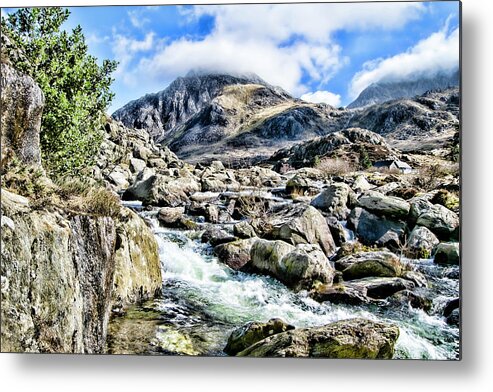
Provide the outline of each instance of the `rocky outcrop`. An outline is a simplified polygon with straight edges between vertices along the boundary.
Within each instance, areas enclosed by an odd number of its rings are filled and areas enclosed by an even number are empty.
[[[44,95],[40,88],[31,77],[18,72],[8,64],[1,62],[1,120],[0,124],[1,132],[2,158],[9,156],[9,149],[25,164],[41,164],[40,140],[39,131],[41,124],[41,118],[44,106]]]
[[[237,354],[239,356],[266,357],[306,357],[341,358],[392,359],[394,352],[394,346],[399,334],[399,329],[395,326],[362,319],[341,320],[321,327],[298,329],[272,335],[258,342]]]
[[[104,351],[109,316],[113,306],[121,307],[140,299],[154,296],[161,283],[161,275],[156,243],[149,230],[135,214],[124,210],[120,219],[90,215],[67,215],[61,210],[49,211],[31,209],[29,199],[2,190],[2,263],[1,267],[2,283],[2,350],[20,352],[99,353]]]
[[[269,158],[269,162],[274,163],[276,168],[286,165],[296,168],[307,167],[311,167],[315,165],[317,159],[321,159],[325,157],[332,158],[336,158],[342,153],[349,152],[364,147],[371,161],[389,159],[397,156],[397,152],[390,148],[385,139],[376,133],[362,128],[339,127],[337,132],[331,133],[325,136],[315,138],[277,151]],[[354,151],[358,156],[357,151]],[[350,151],[343,151],[346,149]]]

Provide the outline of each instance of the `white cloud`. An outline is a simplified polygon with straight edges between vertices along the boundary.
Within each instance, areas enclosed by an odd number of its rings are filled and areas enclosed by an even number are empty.
[[[432,76],[438,73],[449,73],[457,69],[459,60],[459,29],[456,28],[449,32],[448,24],[441,30],[432,34],[404,52],[385,59],[378,59],[365,63],[363,69],[354,76],[350,84],[350,95],[355,99],[361,91],[371,84],[381,81],[391,81],[410,80],[425,76]]]
[[[427,8],[419,3],[385,3],[355,4],[283,4],[196,6],[189,9],[182,8],[181,11],[188,21],[206,15],[215,17],[214,31],[201,40],[183,38],[164,45],[151,56],[144,57],[133,71],[127,77],[128,81],[140,79],[139,75],[160,82],[186,74],[190,69],[199,68],[214,71],[237,72],[254,72],[270,83],[280,86],[297,96],[307,92],[308,88],[302,82],[303,74],[308,74],[312,81],[322,86],[348,61],[341,53],[341,48],[332,41],[331,34],[338,30],[391,29],[401,27],[409,21],[417,18]]]
[[[328,91],[317,91],[304,94],[300,97],[303,100],[314,103],[326,103],[334,107],[341,107],[341,96]]]
[[[116,71],[116,76],[122,76],[125,83],[130,85],[135,83],[135,81],[128,68],[137,53],[150,51],[155,45],[155,32],[150,32],[146,34],[144,39],[140,40],[119,34],[113,31],[113,35],[112,50],[115,56],[115,58],[119,63],[118,67]]]

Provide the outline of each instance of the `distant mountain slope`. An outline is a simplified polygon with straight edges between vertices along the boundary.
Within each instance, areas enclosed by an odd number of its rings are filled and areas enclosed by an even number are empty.
[[[255,75],[234,76],[230,75],[193,73],[174,81],[167,89],[155,94],[149,94],[124,106],[113,114],[114,118],[123,122],[126,126],[144,129],[148,131],[155,141],[166,144],[182,158],[194,160],[212,159],[219,156],[254,155],[260,152],[259,147],[268,150],[265,155],[269,155],[283,143],[302,140],[335,131],[331,125],[340,112],[328,105],[308,103],[292,97],[281,88],[272,86]]]
[[[430,90],[440,90],[458,86],[459,84],[459,72],[458,70],[450,75],[440,74],[430,78],[422,78],[410,81],[392,82],[385,82],[373,83],[362,91],[355,101],[347,106],[348,109],[358,108],[402,98],[410,98],[421,95]]]
[[[404,150],[434,148],[448,142],[458,129],[459,125],[460,93],[458,88],[452,88],[441,91],[431,91],[412,99],[401,99],[374,105],[358,110],[349,110],[350,118],[340,123],[339,127],[358,127],[367,129],[384,136],[390,144]]]

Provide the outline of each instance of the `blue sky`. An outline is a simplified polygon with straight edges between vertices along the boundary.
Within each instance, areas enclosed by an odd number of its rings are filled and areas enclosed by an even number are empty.
[[[459,58],[458,31],[459,2],[454,1],[422,3],[369,3],[325,4],[186,6],[152,6],[70,7],[71,15],[64,28],[69,29],[81,24],[91,53],[100,59],[106,58],[119,60],[120,64],[116,73],[113,88],[116,95],[110,113],[130,101],[148,93],[162,90],[177,77],[185,75],[190,69],[201,68],[206,70],[242,73],[254,72],[272,84],[279,85],[295,96],[315,102],[326,102],[337,106],[349,104],[362,89],[372,82],[406,79],[457,69]]]

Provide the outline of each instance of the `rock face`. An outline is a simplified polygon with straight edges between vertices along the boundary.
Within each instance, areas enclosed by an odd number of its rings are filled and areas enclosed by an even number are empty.
[[[273,335],[258,342],[237,354],[239,356],[266,357],[310,357],[333,358],[372,358],[389,359],[393,357],[395,343],[399,335],[399,329],[395,326],[382,323],[378,323],[363,319],[351,319],[337,322],[320,327],[304,329],[297,329]]]
[[[28,200],[2,190],[2,216],[12,221],[12,227],[2,226],[2,322],[2,350],[20,352],[100,353],[104,350],[108,320],[113,305],[122,306],[144,297],[152,297],[161,286],[161,275],[156,242],[147,228],[139,218],[127,211],[118,222],[109,217],[81,216],[66,217],[59,212],[52,212],[31,210]]]
[[[261,340],[273,335],[295,329],[295,327],[286,323],[280,319],[272,319],[265,323],[255,322],[248,323],[232,332],[225,347],[224,352],[230,355],[235,355]]]
[[[410,98],[421,95],[431,90],[440,90],[454,87],[459,85],[459,70],[451,74],[439,74],[431,78],[421,78],[416,80],[396,82],[382,82],[374,83],[364,89],[355,100],[347,106],[348,109],[359,108],[397,99],[406,98]]]
[[[6,156],[8,150],[12,150],[23,163],[28,164],[40,164],[41,160],[39,131],[41,124],[41,118],[44,106],[44,96],[40,88],[31,77],[20,73],[9,65],[2,62],[1,67],[1,105],[2,109],[1,122],[1,135],[2,157]]]
[[[336,250],[335,244],[329,228],[325,219],[318,210],[311,206],[292,206],[287,210],[283,210],[276,214],[270,214],[268,224],[270,228],[266,234],[266,238],[280,239],[294,245],[301,244],[318,244],[327,256],[331,256]]]

